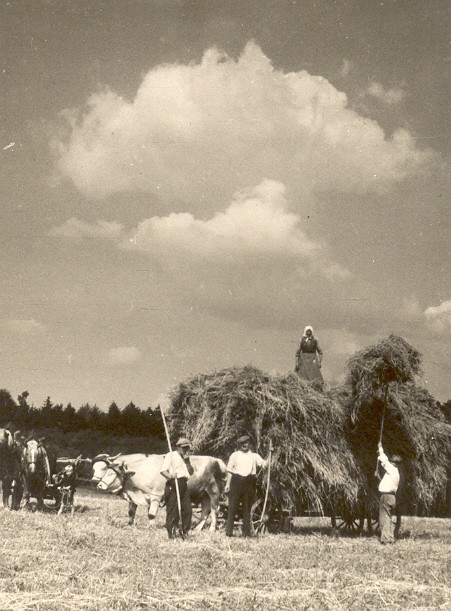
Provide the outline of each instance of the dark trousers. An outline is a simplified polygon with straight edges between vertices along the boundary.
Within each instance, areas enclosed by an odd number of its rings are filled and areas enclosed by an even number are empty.
[[[396,499],[395,494],[390,494],[380,493],[379,510],[379,524],[381,533],[380,538],[381,543],[387,544],[391,544],[395,542],[394,532],[395,526],[395,515]]]
[[[175,480],[169,480],[166,485],[165,495],[166,507],[166,526],[169,536],[171,537],[175,536],[180,521],[178,507]],[[191,529],[192,511],[192,507],[187,485],[187,478],[177,478],[180,496],[182,520],[182,529],[185,534]]]
[[[255,498],[256,482],[256,475],[251,475],[244,477],[236,474],[232,474],[228,499],[228,504],[226,530],[226,536],[233,536],[234,520],[241,503],[242,505],[242,532],[243,536],[251,536],[251,509]]]

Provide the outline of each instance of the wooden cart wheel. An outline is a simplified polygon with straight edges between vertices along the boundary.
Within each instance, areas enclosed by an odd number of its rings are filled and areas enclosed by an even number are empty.
[[[263,516],[262,514],[264,502],[263,499],[257,499],[253,504],[251,510],[251,530],[252,534],[258,534],[266,532],[268,527],[270,505],[271,504],[267,503],[265,513]]]
[[[361,534],[364,526],[364,516],[357,517],[351,514],[339,516],[331,515],[331,521],[332,529],[336,532],[349,536]]]

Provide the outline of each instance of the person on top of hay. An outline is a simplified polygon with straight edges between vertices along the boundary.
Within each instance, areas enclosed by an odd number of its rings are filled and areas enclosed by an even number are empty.
[[[385,453],[381,441],[378,444],[378,459],[382,466],[385,472],[379,484],[380,501],[379,502],[379,510],[380,542],[383,544],[393,544],[395,540],[394,532],[395,526],[393,519],[396,505],[396,494],[398,490],[400,479],[400,475],[398,466],[402,461],[401,457],[397,455],[392,455],[389,459]]]
[[[318,341],[314,335],[312,326],[306,326],[297,351],[296,352],[296,361],[295,372],[306,380],[314,382],[322,388],[324,381],[321,372],[321,365],[323,353],[321,349]]]
[[[161,475],[166,478],[165,503],[166,501],[166,526],[169,538],[175,538],[180,519],[178,508],[177,491],[175,481],[177,479],[180,498],[182,530],[185,536],[191,528],[192,512],[192,508],[187,485],[187,480],[194,471],[188,457],[191,446],[191,442],[185,438],[180,438],[176,444],[176,450],[168,453],[164,459],[161,471]]]
[[[228,504],[226,528],[226,535],[230,537],[233,535],[234,520],[241,503],[242,505],[242,533],[243,537],[251,537],[251,510],[255,497],[257,468],[266,466],[267,462],[259,454],[255,453],[250,450],[250,437],[247,435],[243,435],[237,441],[238,450],[232,453],[229,459],[227,467],[227,480],[225,489],[225,493],[228,494]]]

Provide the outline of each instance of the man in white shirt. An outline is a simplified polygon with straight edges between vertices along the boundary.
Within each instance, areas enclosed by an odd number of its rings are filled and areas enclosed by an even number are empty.
[[[267,462],[258,454],[250,451],[250,436],[244,435],[237,440],[237,444],[238,450],[232,453],[229,459],[227,467],[228,472],[225,493],[228,493],[228,504],[226,528],[226,535],[232,537],[235,517],[241,503],[242,505],[242,531],[243,537],[247,537],[251,536],[251,510],[255,497],[257,468],[266,466]]]
[[[396,506],[396,494],[398,490],[400,479],[400,475],[398,466],[403,460],[397,455],[392,455],[390,459],[385,455],[381,442],[379,442],[378,447],[379,454],[378,459],[382,466],[385,472],[379,484],[380,501],[379,502],[379,510],[380,542],[383,544],[393,544],[395,540],[394,534],[395,524],[393,520]]]
[[[181,509],[182,531],[185,536],[190,529],[192,516],[192,507],[187,485],[187,481],[193,471],[188,455],[191,448],[191,444],[189,440],[185,438],[180,438],[176,445],[176,451],[169,452],[165,457],[162,465],[161,474],[167,480],[165,493],[166,509],[166,526],[169,538],[175,538],[180,519],[178,508],[177,495],[175,480],[177,480],[179,490]]]

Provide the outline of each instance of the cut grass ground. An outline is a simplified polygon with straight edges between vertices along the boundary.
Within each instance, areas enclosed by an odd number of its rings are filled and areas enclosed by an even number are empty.
[[[226,538],[223,533],[193,533],[187,541],[168,541],[164,527],[164,509],[150,529],[143,508],[138,509],[138,525],[133,529],[127,527],[127,505],[123,500],[82,490],[75,496],[78,509],[73,517],[1,510],[0,609],[6,611],[82,609],[99,611],[151,609],[222,610],[346,610],[379,609],[394,610],[451,608],[451,599],[448,585],[451,535],[449,520],[404,517],[402,537],[395,546],[381,546],[374,537],[336,538],[328,536],[329,524],[327,519],[297,519],[292,535],[264,535],[256,539]]]

